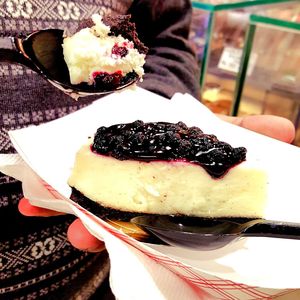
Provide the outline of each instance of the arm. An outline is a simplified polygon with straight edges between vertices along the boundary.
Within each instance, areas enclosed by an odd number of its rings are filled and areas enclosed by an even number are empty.
[[[172,97],[174,93],[178,92],[191,94],[198,99],[199,95],[199,69],[196,57],[189,44],[188,38],[191,20],[192,10],[190,1],[186,0],[135,0],[128,13],[132,14],[132,21],[135,22],[139,37],[149,49],[146,59],[144,81],[140,86],[168,98]]]

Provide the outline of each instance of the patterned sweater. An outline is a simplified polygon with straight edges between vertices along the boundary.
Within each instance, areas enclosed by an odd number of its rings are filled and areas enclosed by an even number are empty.
[[[31,217],[24,217],[17,211],[17,204],[22,195],[21,183],[0,173],[0,256],[0,299],[88,299],[108,274],[109,266],[107,253],[92,254],[74,249],[66,240],[66,232],[69,224],[74,220],[74,216],[63,216],[47,218]],[[50,28],[76,28],[79,20],[86,19],[94,13],[114,13],[121,14],[130,13],[137,26],[140,38],[150,49],[145,68],[146,74],[141,86],[169,98],[176,92],[188,92],[198,97],[198,68],[195,58],[187,42],[191,13],[190,1],[179,0],[169,1],[159,0],[75,0],[71,1],[49,0],[5,0],[0,2],[0,36],[25,35],[37,29]],[[20,65],[3,63],[0,56],[0,153],[14,153],[15,151],[8,137],[8,130],[25,127],[33,124],[37,125],[63,116],[84,107],[93,101],[95,97],[84,98],[76,102],[52,86],[32,71]]]

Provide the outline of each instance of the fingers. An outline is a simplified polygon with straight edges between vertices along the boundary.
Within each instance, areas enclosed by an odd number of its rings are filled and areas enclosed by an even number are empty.
[[[295,128],[292,122],[288,119],[276,116],[268,115],[257,115],[241,117],[234,117],[222,115],[218,115],[223,120],[242,127],[273,138],[280,140],[284,142],[290,143],[294,140],[295,136]]]
[[[92,252],[99,252],[105,249],[104,244],[104,243],[96,238],[91,234],[89,232],[85,227],[81,221],[80,219],[77,219],[69,226],[67,234],[68,239],[73,246],[81,250]]]
[[[20,213],[26,216],[36,216],[45,217],[54,216],[63,215],[63,213],[54,211],[48,209],[42,208],[35,206],[31,205],[28,199],[24,198],[23,198],[19,201],[18,208],[20,212]]]
[[[77,219],[69,226],[67,235],[70,242],[73,246],[81,250],[92,252],[99,252],[105,249],[104,243],[99,240],[89,233],[85,227],[79,219]],[[38,207],[31,205],[28,199],[23,198],[19,201],[18,208],[21,213],[26,216],[34,216],[45,217],[62,215],[65,213],[58,212],[43,208]]]

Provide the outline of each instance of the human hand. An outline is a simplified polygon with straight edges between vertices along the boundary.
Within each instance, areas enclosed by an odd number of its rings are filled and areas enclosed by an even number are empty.
[[[293,125],[289,120],[279,117],[263,115],[240,117],[232,117],[220,115],[220,118],[228,122],[245,128],[265,135],[288,143],[292,142],[295,136],[295,129]],[[67,234],[69,240],[72,245],[78,249],[93,252],[97,252],[103,250],[104,244],[89,233],[81,221],[77,219],[69,226]],[[27,199],[24,198],[19,201],[19,211],[26,216],[51,216],[60,215],[63,213],[56,212],[46,209],[32,206]]]
[[[70,243],[76,248],[80,250],[91,252],[101,252],[104,248],[104,243],[93,236],[87,230],[83,224],[80,219],[76,219],[68,228],[67,236]],[[25,216],[29,216],[34,217],[32,216],[46,217],[62,215],[63,213],[31,205],[28,199],[22,198],[19,202],[18,207],[19,211]]]
[[[221,119],[225,121],[264,135],[287,143],[291,143],[295,137],[295,128],[293,124],[290,120],[281,117],[270,115],[253,115],[241,117],[235,117],[222,115],[218,115]]]

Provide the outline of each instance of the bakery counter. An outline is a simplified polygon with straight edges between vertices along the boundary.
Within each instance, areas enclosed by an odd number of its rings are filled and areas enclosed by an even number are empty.
[[[238,74],[238,80],[233,92],[234,96],[231,111],[231,115],[264,114],[272,114],[288,118],[293,122],[297,130],[296,145],[300,145],[300,70],[300,3],[298,1],[282,4],[280,8],[272,8],[250,15],[250,24],[247,33],[247,37]]]
[[[191,43],[196,53],[201,69],[200,83],[201,95],[211,88],[211,84],[221,84],[228,81],[235,87],[243,51],[246,41],[246,36],[249,23],[249,16],[259,11],[269,9],[275,7],[281,7],[286,3],[291,2],[291,0],[203,0],[201,1],[192,1],[193,9],[193,14],[190,38]],[[216,81],[211,82],[212,76]],[[221,91],[225,88],[221,85]],[[231,96],[231,101],[233,100],[233,96]]]

